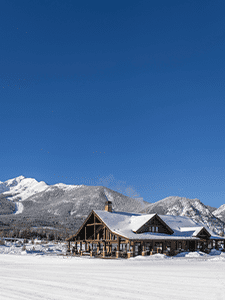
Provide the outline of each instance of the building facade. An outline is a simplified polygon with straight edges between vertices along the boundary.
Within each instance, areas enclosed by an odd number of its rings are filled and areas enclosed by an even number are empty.
[[[190,218],[179,216],[173,216],[153,214],[136,214],[121,212],[112,212],[112,202],[107,200],[104,211],[98,210],[93,210],[76,233],[67,239],[68,243],[68,250],[71,254],[78,255],[85,255],[105,257],[125,257],[127,258],[139,255],[151,255],[157,253],[162,253],[168,255],[175,255],[183,251],[202,251],[209,252],[214,248],[224,247],[224,237],[219,236],[214,233],[208,228],[202,224],[196,223]]]

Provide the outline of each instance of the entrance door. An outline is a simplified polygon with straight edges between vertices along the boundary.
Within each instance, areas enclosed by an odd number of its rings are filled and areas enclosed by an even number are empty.
[[[138,255],[141,255],[142,253],[142,248],[140,242],[138,245]]]
[[[192,252],[196,250],[195,247],[195,241],[189,241],[189,251],[193,251]]]
[[[140,243],[136,243],[135,246],[135,257],[137,255],[141,255],[142,254],[141,251],[142,253],[141,248],[141,244]]]

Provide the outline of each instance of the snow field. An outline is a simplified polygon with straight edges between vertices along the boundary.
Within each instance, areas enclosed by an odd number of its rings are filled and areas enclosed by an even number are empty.
[[[23,244],[18,241],[16,242],[5,241],[5,245],[0,245],[0,254],[11,254],[18,255],[22,254],[23,255],[27,254],[32,255],[55,255],[66,254],[67,247],[67,243],[63,242],[55,243],[53,242],[43,243],[40,241],[34,242],[34,244],[31,243],[31,240],[30,242],[25,244],[25,250]]]
[[[225,290],[225,255],[209,256],[196,256],[189,259],[185,258],[166,258],[162,255],[157,255],[150,257],[138,257],[127,260],[123,259],[116,260],[100,259],[85,257],[80,258],[76,257],[36,255],[0,255],[0,299],[34,300],[45,299],[43,300],[102,299],[135,299],[168,300],[205,299],[224,300]]]

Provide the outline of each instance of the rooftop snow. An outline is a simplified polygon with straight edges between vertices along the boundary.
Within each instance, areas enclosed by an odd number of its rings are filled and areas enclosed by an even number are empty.
[[[170,228],[174,230],[174,234],[170,235],[166,234],[158,233],[147,232],[139,234],[135,233],[139,228],[152,218],[156,214],[136,214],[121,212],[110,212],[99,210],[94,210],[94,211],[110,230],[115,233],[129,239],[191,239],[195,239],[195,232],[198,231],[198,232],[203,228],[202,224],[198,224],[186,217],[176,216],[162,215],[158,215]],[[214,235],[214,238],[219,238],[219,237]],[[185,232],[184,227],[188,229]],[[209,229],[204,226],[207,230]]]

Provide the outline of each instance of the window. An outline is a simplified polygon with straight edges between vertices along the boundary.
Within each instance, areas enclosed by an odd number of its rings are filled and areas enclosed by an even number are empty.
[[[158,227],[157,228],[156,226],[155,231],[158,232]]]
[[[155,227],[153,225],[152,227],[152,232],[156,231],[155,230]]]
[[[144,230],[144,232],[149,232],[150,231],[148,227],[145,227]]]

